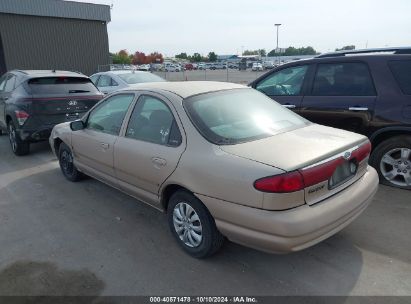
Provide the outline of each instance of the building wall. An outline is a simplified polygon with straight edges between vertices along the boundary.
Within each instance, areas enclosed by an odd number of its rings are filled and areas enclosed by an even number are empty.
[[[16,69],[55,69],[77,71],[89,75],[97,71],[98,65],[110,64],[108,37],[106,22],[102,21],[35,16],[0,13],[0,36],[2,40],[3,51],[7,70]]]

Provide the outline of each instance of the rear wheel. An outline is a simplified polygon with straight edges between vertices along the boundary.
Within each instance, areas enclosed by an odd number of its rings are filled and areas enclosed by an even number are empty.
[[[29,143],[22,140],[17,132],[15,127],[12,121],[11,120],[8,124],[8,129],[9,139],[13,153],[18,156],[22,156],[28,154],[30,150],[30,145]]]
[[[397,136],[380,143],[374,150],[370,159],[370,164],[378,171],[381,183],[390,186],[411,190],[411,136],[405,136]]]
[[[179,244],[187,253],[196,258],[205,258],[211,256],[219,250],[223,244],[224,238],[218,230],[216,226],[213,218],[203,203],[192,194],[185,191],[178,191],[170,197],[168,208],[168,222],[172,233]]]
[[[82,176],[81,172],[78,171],[73,162],[73,158],[72,153],[70,149],[66,144],[62,143],[61,142],[59,149],[59,163],[63,174],[69,181],[76,182],[80,180]]]

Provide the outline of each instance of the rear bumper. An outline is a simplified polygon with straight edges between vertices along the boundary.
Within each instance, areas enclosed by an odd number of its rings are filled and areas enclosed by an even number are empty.
[[[42,126],[35,130],[27,129],[21,128],[23,129],[18,129],[17,131],[19,134],[21,139],[24,141],[34,142],[48,140],[49,137],[54,126],[46,125],[48,126]]]
[[[367,172],[356,182],[346,189],[329,198],[312,206],[306,205],[283,211],[270,211],[248,207],[216,199],[201,195],[197,195],[207,207],[215,219],[218,229],[229,239],[234,242],[260,250],[272,253],[283,253],[301,250],[311,246],[335,234],[354,220],[370,203],[378,188],[378,175],[373,167],[368,167]]]

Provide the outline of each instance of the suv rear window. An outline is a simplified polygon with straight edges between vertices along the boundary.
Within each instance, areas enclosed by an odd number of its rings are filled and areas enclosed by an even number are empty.
[[[376,94],[371,76],[367,66],[365,63],[355,62],[357,63],[334,63],[318,64],[318,67],[314,82],[312,93],[313,96],[375,96]]]
[[[94,85],[89,78],[79,77],[66,77],[49,77],[33,78],[28,81],[28,85],[31,90],[31,94],[55,94],[90,93],[99,93],[98,89]]]
[[[403,93],[407,95],[411,95],[411,60],[400,60],[396,61],[393,61],[389,62],[389,66]]]

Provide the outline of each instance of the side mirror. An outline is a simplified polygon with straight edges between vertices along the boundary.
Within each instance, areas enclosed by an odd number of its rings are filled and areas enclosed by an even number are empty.
[[[81,120],[76,120],[70,123],[70,128],[72,131],[76,131],[81,130],[85,128],[85,125],[83,121]]]

